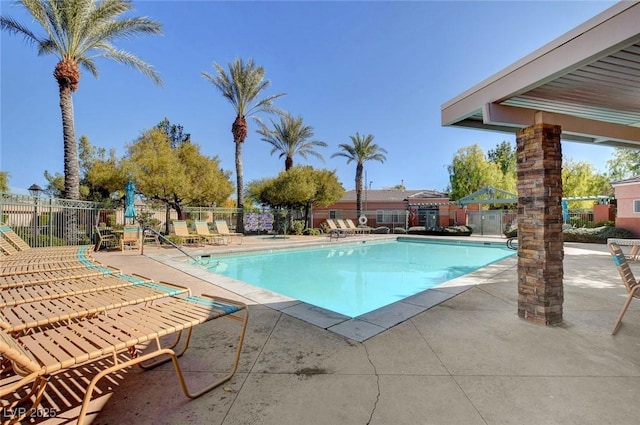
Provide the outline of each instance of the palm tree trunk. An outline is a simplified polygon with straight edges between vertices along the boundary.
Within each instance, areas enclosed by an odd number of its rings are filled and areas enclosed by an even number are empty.
[[[287,156],[285,160],[285,171],[287,171],[292,168],[293,164],[293,159],[291,156]]]
[[[79,176],[78,145],[76,138],[74,124],[73,104],[71,94],[71,89],[69,83],[59,83],[60,103],[62,117],[64,148],[64,176],[65,198],[77,200],[80,198],[79,193]]]
[[[356,189],[356,197],[357,217],[360,217],[362,209],[362,184],[363,164],[358,163],[356,169],[356,175],[355,179]]]
[[[71,94],[71,85],[67,82],[59,81],[59,91],[63,130],[64,150],[64,172],[65,180],[64,184],[65,190],[64,196],[66,199],[79,200],[79,174],[78,145],[76,141],[74,124],[73,105]],[[77,239],[78,219],[76,209],[65,209],[63,216],[64,223],[63,234],[63,238],[67,244],[75,244]]]
[[[244,199],[243,186],[243,172],[242,155],[242,141],[236,141],[235,164],[236,162],[237,190],[237,205],[238,211],[236,225],[236,232],[240,233],[244,233],[243,218]]]

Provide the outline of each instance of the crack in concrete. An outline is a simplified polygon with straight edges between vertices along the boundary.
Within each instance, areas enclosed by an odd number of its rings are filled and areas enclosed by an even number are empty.
[[[376,378],[377,393],[375,401],[368,420],[365,425],[370,425],[374,415],[377,408],[377,405],[380,399],[381,392],[380,391],[380,377],[377,372],[376,366],[371,359],[367,348],[365,344],[363,344],[364,349],[368,360],[372,367]]]

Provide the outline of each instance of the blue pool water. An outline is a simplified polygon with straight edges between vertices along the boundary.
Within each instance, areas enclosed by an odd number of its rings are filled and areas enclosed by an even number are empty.
[[[385,242],[373,242],[308,249],[289,250],[240,255],[212,257],[205,266],[209,270],[316,306],[352,317],[356,317],[436,286],[444,282],[469,273],[515,254],[503,245],[475,243],[417,241],[408,239]]]

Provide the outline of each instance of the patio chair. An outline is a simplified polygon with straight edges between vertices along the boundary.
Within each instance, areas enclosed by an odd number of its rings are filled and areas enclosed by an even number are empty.
[[[51,283],[62,280],[83,278],[93,276],[97,276],[117,273],[120,274],[120,270],[96,262],[83,268],[75,269],[51,271],[33,272],[25,274],[5,276],[0,276],[0,291],[11,288],[20,287],[45,283]]]
[[[96,243],[95,250],[98,251],[103,248],[107,249],[115,249],[118,245],[118,237],[114,234],[109,232],[106,228],[102,228],[96,225],[95,229],[98,239]]]
[[[239,244],[242,244],[244,233],[232,232],[230,231],[226,221],[222,220],[215,220],[215,226],[217,231],[219,235],[224,238],[228,238],[228,243],[230,243],[233,236],[237,236],[240,240]]]
[[[201,242],[201,236],[194,234],[190,234],[187,225],[186,221],[182,221],[176,220],[177,221],[172,221],[174,229],[174,234],[180,239],[181,243],[197,243]]]
[[[138,285],[133,285],[81,294],[71,295],[61,298],[34,301],[0,309],[0,330],[11,334],[15,337],[22,335],[35,328],[41,329],[62,322],[66,323],[86,317],[92,317],[103,313],[133,305],[139,305],[152,302],[169,296],[192,295],[188,288],[165,282],[158,283],[152,282],[145,282]]]
[[[329,232],[330,238],[334,236],[338,238],[341,236],[345,237],[347,236],[347,232],[337,226],[333,219],[326,219],[326,223],[329,228]]]
[[[172,297],[145,307],[133,309],[125,309],[116,314],[104,315],[40,332],[33,332],[16,339],[0,331],[0,355],[10,364],[20,378],[0,388],[0,398],[10,403],[2,408],[23,413],[22,417],[12,418],[16,422],[37,409],[44,395],[50,377],[57,373],[64,373],[92,361],[104,358],[111,358],[112,362],[94,362],[91,367],[100,370],[83,390],[84,395],[77,423],[82,425],[96,384],[104,377],[118,372],[133,365],[139,365],[146,369],[171,360],[183,392],[188,398],[195,398],[213,389],[232,378],[237,368],[248,320],[248,309],[243,303],[205,295],[198,297],[176,298]],[[182,373],[178,359],[188,347],[193,327],[220,317],[227,317],[242,323],[232,368],[227,375],[196,392],[190,392]],[[181,352],[174,351],[177,342],[166,348],[159,338],[177,334],[179,340],[183,330],[187,333]],[[20,399],[14,395],[28,386],[28,393]],[[148,344],[145,353],[138,353],[137,348],[139,344]],[[144,364],[149,361],[155,362],[149,365]]]
[[[135,225],[124,225],[123,232],[119,242],[120,251],[124,251],[125,246],[129,246],[131,249],[135,248],[139,248],[140,238],[140,230],[139,226]]]
[[[618,270],[622,280],[628,293],[627,298],[612,330],[612,335],[616,334],[621,324],[622,319],[628,308],[631,302],[635,298],[640,299],[640,285],[634,276],[626,257],[621,248],[616,242],[611,242],[608,244],[614,263]]]
[[[196,230],[197,235],[199,235],[205,243],[214,244],[220,243],[224,243],[224,239],[223,236],[217,233],[210,233],[209,227],[207,223],[203,221],[195,221],[194,223]]]
[[[58,281],[53,284],[48,283],[10,288],[6,289],[0,291],[0,308],[10,307],[21,304],[45,300],[60,298],[122,287],[138,285],[147,282],[152,282],[152,280],[140,275],[113,274],[109,275],[104,275],[87,277],[80,279],[70,279]]]

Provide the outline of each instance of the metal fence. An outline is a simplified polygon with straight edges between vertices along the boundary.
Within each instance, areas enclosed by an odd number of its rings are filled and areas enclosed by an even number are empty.
[[[124,208],[105,207],[102,203],[96,202],[0,193],[0,222],[8,225],[32,247],[91,244],[97,241],[95,227],[102,224],[109,227],[117,227],[133,223],[145,223],[160,232],[170,234],[173,230],[170,221],[178,219],[176,210],[168,210],[164,207],[152,207],[144,203],[138,203],[135,207],[137,218],[133,219],[124,217]],[[237,215],[239,210],[234,208],[194,207],[184,207],[184,219],[212,222],[216,220],[225,220],[231,229],[235,229]]]
[[[44,198],[25,195],[5,194],[0,194],[0,222],[8,225],[32,247],[89,244],[95,242],[94,227],[101,212],[100,203],[52,198]]]

